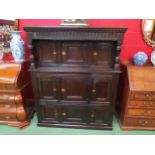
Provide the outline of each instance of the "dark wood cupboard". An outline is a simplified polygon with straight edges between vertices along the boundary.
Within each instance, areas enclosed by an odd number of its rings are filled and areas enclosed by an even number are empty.
[[[31,66],[30,68],[34,92],[39,126],[62,127],[69,127],[93,129],[112,129],[112,121],[115,102],[119,74],[121,73],[119,66],[119,55],[123,38],[126,28],[99,28],[77,27],[70,27],[63,26],[59,27],[23,27],[27,34],[28,44],[31,51]]]

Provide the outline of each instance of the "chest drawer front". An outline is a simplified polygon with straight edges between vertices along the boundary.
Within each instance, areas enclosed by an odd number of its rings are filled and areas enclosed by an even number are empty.
[[[17,103],[21,103],[22,101],[22,97],[20,93],[6,93],[8,94],[4,93],[0,93],[0,105],[1,103],[4,104],[2,103],[8,104]]]
[[[134,101],[133,100],[129,101],[129,104],[127,105],[131,106],[144,107],[155,107],[155,101]]]
[[[61,56],[61,62],[65,65],[86,65],[90,64],[90,49],[91,49],[89,45],[89,43],[81,42],[64,42],[62,43]]]
[[[112,43],[98,42],[100,43],[95,43],[94,46],[92,54],[92,63],[93,65],[102,66],[106,68],[112,68],[114,64],[115,50],[115,45],[111,42]]]
[[[14,103],[9,104],[7,103],[0,103],[0,108],[1,112],[4,111],[4,112],[8,112],[9,114],[9,110],[13,109],[11,108],[16,108],[16,104]]]
[[[39,40],[41,41],[37,41],[35,49],[37,50],[37,55],[35,55],[36,59],[38,59],[37,63],[38,62],[37,66],[38,65],[41,66],[45,66],[57,64],[59,61],[59,52],[57,47],[57,43],[52,41],[44,40]]]
[[[143,93],[139,93],[135,92],[137,93],[130,93],[130,97],[129,95],[130,100],[146,100],[147,102],[147,100],[151,101],[155,101],[155,94],[151,92]]]
[[[107,101],[105,102],[110,102],[112,100],[113,92],[112,85],[113,87],[113,76],[111,75],[98,75],[96,76],[92,75],[91,88],[91,100],[94,101],[103,102]]]
[[[126,118],[124,124],[124,125],[129,126],[133,126],[148,127],[155,127],[155,119],[151,119],[139,118]]]
[[[2,103],[4,104],[0,103],[0,120],[16,120],[17,118],[17,114],[16,116],[17,113],[16,104],[12,103],[13,104],[8,104]]]
[[[151,110],[143,109],[128,109],[127,113],[129,117],[130,116],[140,116],[151,117],[155,117],[155,109]]]

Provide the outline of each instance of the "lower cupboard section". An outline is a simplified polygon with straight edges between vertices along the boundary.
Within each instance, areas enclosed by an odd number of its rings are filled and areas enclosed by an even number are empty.
[[[42,105],[38,107],[38,126],[59,127],[69,127],[93,129],[112,129],[112,115],[109,115],[112,113],[111,108],[108,107],[110,106],[96,106],[90,105],[92,106],[82,105],[75,105],[67,106],[47,105]]]

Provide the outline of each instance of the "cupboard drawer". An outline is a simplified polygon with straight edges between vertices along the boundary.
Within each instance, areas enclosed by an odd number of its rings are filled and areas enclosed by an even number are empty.
[[[153,101],[155,100],[155,94],[152,92],[148,92],[146,93],[130,93],[130,97],[129,95],[130,100],[145,100],[148,101],[146,100]]]
[[[139,118],[125,118],[124,125],[129,126],[133,126],[148,127],[155,127],[155,119],[151,119]]]
[[[152,110],[142,109],[128,109],[127,111],[127,115],[130,116],[140,116],[151,117],[155,117],[155,108],[154,110],[150,109]]]
[[[128,105],[131,106],[145,107],[155,107],[155,101],[129,101]]]

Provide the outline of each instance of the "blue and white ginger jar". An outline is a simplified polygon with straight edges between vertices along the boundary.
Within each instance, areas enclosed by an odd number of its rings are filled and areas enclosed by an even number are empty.
[[[12,39],[10,43],[10,48],[15,61],[24,61],[25,59],[25,47],[24,42],[21,38],[21,33],[20,35],[21,31],[11,31],[12,37]]]

